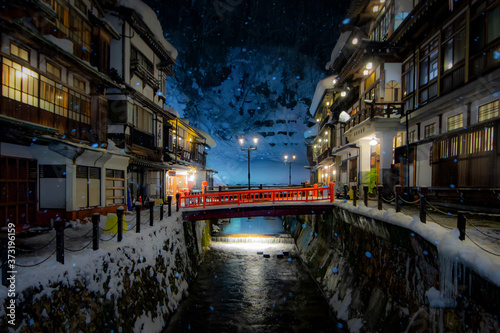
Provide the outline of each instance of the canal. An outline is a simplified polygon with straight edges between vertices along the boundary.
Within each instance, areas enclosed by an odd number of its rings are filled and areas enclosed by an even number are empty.
[[[347,332],[346,327],[337,321],[314,281],[301,264],[294,244],[285,242],[278,243],[276,238],[283,238],[284,232],[280,218],[267,218],[234,219],[221,224],[216,238],[223,241],[213,242],[199,269],[198,277],[189,290],[189,296],[182,302],[180,307],[172,317],[164,332]]]

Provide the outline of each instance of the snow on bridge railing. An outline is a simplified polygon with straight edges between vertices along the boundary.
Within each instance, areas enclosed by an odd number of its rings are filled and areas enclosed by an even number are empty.
[[[292,189],[272,189],[236,191],[215,192],[193,195],[183,196],[179,198],[181,208],[196,208],[200,207],[204,208],[213,206],[234,205],[261,203],[269,202],[273,204],[277,202],[304,202],[326,200],[334,201],[334,183],[330,183],[329,187],[316,187]]]

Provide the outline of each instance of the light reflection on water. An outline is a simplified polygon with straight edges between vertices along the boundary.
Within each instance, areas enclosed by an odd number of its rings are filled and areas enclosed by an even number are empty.
[[[183,302],[168,324],[165,332],[344,332],[331,312],[327,303],[322,296],[316,285],[297,259],[297,253],[293,244],[230,243],[213,242],[200,267],[198,277],[189,290],[190,294]],[[266,258],[256,252],[268,253],[271,258]],[[285,251],[289,251],[289,256],[278,258]]]

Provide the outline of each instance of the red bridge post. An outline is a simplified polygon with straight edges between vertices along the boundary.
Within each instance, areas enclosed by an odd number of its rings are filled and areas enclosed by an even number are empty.
[[[334,187],[335,189],[335,184],[334,182],[330,182],[329,184],[330,192],[330,203],[333,203],[335,198]]]

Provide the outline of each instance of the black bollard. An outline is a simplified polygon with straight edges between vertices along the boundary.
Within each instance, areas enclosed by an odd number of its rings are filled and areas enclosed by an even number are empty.
[[[378,198],[378,210],[382,210],[382,206],[383,202],[382,197],[383,189],[383,185],[379,185],[377,186]]]
[[[421,187],[420,190],[420,219],[422,223],[426,223],[426,202],[427,198],[426,197],[428,190],[428,188],[426,187]]]
[[[123,221],[124,209],[121,205],[120,207],[118,207],[116,212],[118,219],[117,224],[118,230],[117,241],[120,242],[122,241],[123,235]]]
[[[60,264],[64,264],[64,232],[65,222],[60,220],[59,220],[55,222],[56,236],[56,261],[62,263]]]
[[[100,215],[97,213],[96,213],[92,215],[93,239],[93,249],[94,251],[99,249],[99,229]]]
[[[164,217],[164,210],[163,212],[164,206],[162,202],[160,205],[160,221],[162,221]]]
[[[180,203],[180,193],[176,193],[176,209],[177,213],[179,211]]]
[[[136,214],[136,233],[140,233],[141,221],[141,208],[142,206],[140,202],[136,202],[135,204]]]
[[[150,226],[153,226],[154,224],[154,207],[155,205],[153,200],[151,200],[149,201],[150,213]]]
[[[168,208],[168,215],[170,218],[172,211],[171,207],[172,203],[172,198],[173,198],[170,194],[167,198]]]
[[[356,185],[352,187],[353,193],[353,206],[355,207],[357,204],[357,187]]]
[[[2,285],[6,286],[10,285],[7,279],[9,270],[8,267],[8,239],[6,238],[2,240],[1,256],[2,264]]]
[[[463,212],[458,212],[457,227],[460,233],[459,238],[462,242],[463,241],[465,240],[466,230],[466,222],[465,213]]]
[[[368,185],[364,185],[363,187],[364,195],[364,203],[367,208],[368,206]]]

